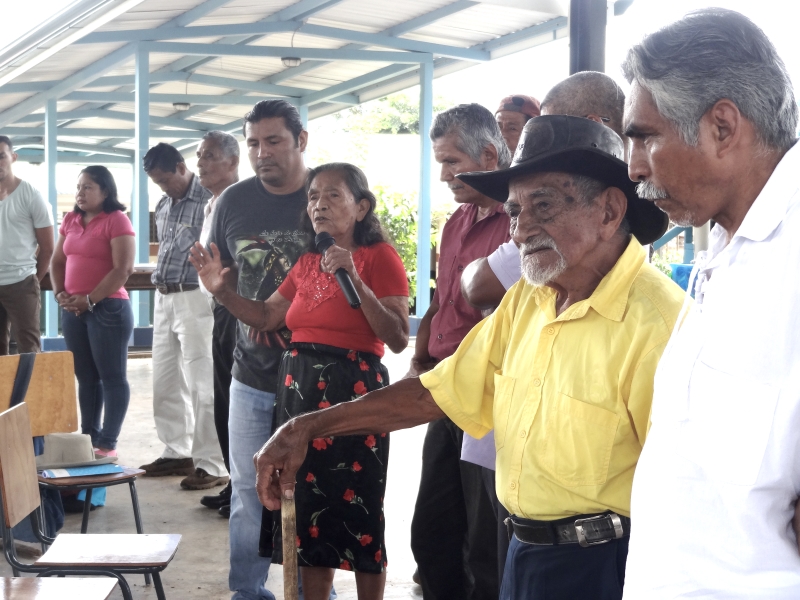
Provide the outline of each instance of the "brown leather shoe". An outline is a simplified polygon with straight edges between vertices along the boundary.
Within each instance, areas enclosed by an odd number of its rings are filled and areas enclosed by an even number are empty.
[[[190,490],[198,490],[209,489],[217,486],[221,486],[227,484],[229,480],[229,476],[215,476],[209,475],[204,469],[198,468],[193,473],[182,480],[180,484],[182,488]]]
[[[164,458],[157,458],[154,462],[140,466],[139,468],[145,471],[144,477],[154,477],[176,475],[191,475],[195,470],[194,464],[191,458],[176,459]]]

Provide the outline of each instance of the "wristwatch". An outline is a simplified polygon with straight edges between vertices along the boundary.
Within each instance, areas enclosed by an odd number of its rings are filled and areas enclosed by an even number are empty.
[[[88,305],[88,311],[92,313],[96,304],[92,302],[92,301],[89,295],[86,296]]]

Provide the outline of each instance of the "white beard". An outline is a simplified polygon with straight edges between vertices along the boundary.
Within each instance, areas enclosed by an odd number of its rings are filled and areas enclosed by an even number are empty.
[[[562,274],[568,266],[566,260],[561,252],[557,248],[552,238],[544,238],[531,242],[527,242],[520,245],[520,255],[523,277],[528,284],[535,286],[542,286],[552,281]],[[530,252],[542,248],[548,248],[557,253],[558,257],[556,261],[545,265],[541,265],[536,253],[530,254]]]

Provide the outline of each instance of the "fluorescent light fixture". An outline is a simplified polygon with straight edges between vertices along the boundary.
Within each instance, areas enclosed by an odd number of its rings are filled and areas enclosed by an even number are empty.
[[[104,2],[98,2],[95,8],[82,13],[72,22],[61,27],[56,31],[44,36],[18,54],[6,64],[38,48],[42,48],[41,51],[4,74],[0,78],[0,86],[5,84],[26,72],[71,44],[99,28],[144,1],[144,0],[113,0]],[[75,31],[65,36],[48,48],[41,47],[64,32],[77,27]],[[91,13],[96,13],[99,9],[116,3],[114,7],[92,18]]]
[[[176,111],[187,111],[191,107],[190,103],[186,102],[174,102],[173,105],[172,103],[173,107]]]
[[[291,68],[299,66],[301,62],[301,58],[297,57],[282,57],[281,60],[284,66]]]

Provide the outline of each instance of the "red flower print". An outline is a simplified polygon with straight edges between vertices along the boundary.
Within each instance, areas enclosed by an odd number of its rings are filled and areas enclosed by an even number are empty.
[[[331,406],[329,401],[325,400],[322,400],[318,405],[319,408],[322,409],[327,408]]]
[[[359,366],[360,370],[364,371],[368,371],[369,369],[369,367],[365,361],[361,360],[359,364]]]
[[[352,468],[353,471],[357,472],[363,469],[362,468],[362,467],[357,461],[353,463]]]
[[[316,526],[313,526],[309,527],[309,532],[312,538],[318,538],[319,534],[319,528]]]
[[[350,563],[347,560],[343,560],[340,566],[341,566],[341,569],[350,571],[351,569]]]
[[[376,379],[378,383],[380,383],[384,380],[383,379],[380,373],[377,373],[376,375]]]
[[[371,448],[375,447],[376,443],[376,439],[375,439],[374,435],[368,435],[365,441],[365,445],[366,445],[370,448]]]
[[[316,477],[312,474],[314,473],[309,472],[306,477],[306,482],[313,482],[315,478]]]
[[[333,438],[332,438],[328,437],[330,438],[325,438],[325,442],[329,445],[332,445],[333,443]]]
[[[387,434],[386,433],[382,433],[379,435],[383,438],[385,438]]]
[[[293,378],[291,374],[287,374],[285,381],[285,386],[291,386],[293,382]]]
[[[292,357],[296,357],[298,355],[298,351],[296,349],[292,349],[294,350],[291,350],[291,355]]]
[[[354,390],[356,394],[361,395],[365,394],[367,391],[367,389],[364,383],[364,382],[359,380],[354,386]]]
[[[379,549],[375,554],[375,561],[379,563],[380,563],[382,556],[382,551]]]
[[[349,502],[352,501],[355,496],[355,494],[353,490],[349,489],[347,489],[343,495],[343,499]]]
[[[353,361],[355,361],[357,357],[356,354],[355,350],[351,351],[347,354],[347,358]]]
[[[320,450],[325,450],[327,447],[325,440],[321,438],[317,438],[313,440],[312,444],[315,449]]]
[[[361,536],[359,540],[362,546],[366,546],[367,545],[373,541],[373,539],[370,535],[366,534],[365,534]]]
[[[322,381],[319,381],[317,385],[318,389],[323,390],[326,388],[326,382]]]
[[[301,546],[301,540],[299,536],[296,536],[296,546],[299,547]]]

